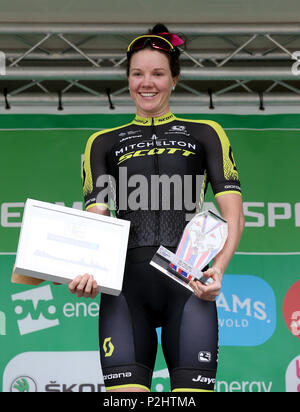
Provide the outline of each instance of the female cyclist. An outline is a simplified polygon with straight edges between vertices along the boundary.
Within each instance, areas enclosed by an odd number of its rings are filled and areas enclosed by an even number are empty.
[[[213,391],[217,369],[218,355],[218,322],[215,302],[221,288],[222,276],[238,245],[244,226],[244,220],[239,179],[230,144],[224,130],[214,121],[178,119],[170,110],[170,95],[176,86],[180,72],[178,46],[184,42],[162,25],[156,25],[150,33],[138,37],[130,43],[127,53],[127,71],[130,93],[136,107],[136,115],[132,122],[124,126],[95,133],[88,139],[84,160],[84,193],[86,210],[95,213],[110,214],[109,200],[102,195],[104,188],[96,182],[101,175],[111,176],[116,181],[113,199],[117,218],[131,220],[131,226],[122,293],[118,297],[102,294],[99,321],[99,331],[101,363],[107,391],[145,392],[150,390],[157,349],[157,326],[162,328],[162,347],[169,371],[172,391]],[[149,262],[160,245],[175,251],[187,222],[187,216],[201,207],[208,182],[211,184],[221,215],[228,221],[229,234],[223,249],[217,256],[204,274],[215,282],[207,286],[197,281],[189,282],[194,293],[176,283],[151,266]],[[94,298],[97,294],[97,284],[92,275],[77,276],[69,285],[69,291],[79,296]],[[155,177],[167,177],[171,183],[167,191],[161,185],[155,186]],[[121,178],[122,172],[128,183],[125,191]],[[188,192],[195,202],[186,202]],[[199,188],[197,177],[201,177]],[[176,186],[174,181],[182,183]]]

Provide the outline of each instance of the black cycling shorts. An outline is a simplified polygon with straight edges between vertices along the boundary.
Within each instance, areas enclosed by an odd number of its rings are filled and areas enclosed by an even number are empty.
[[[153,267],[149,263],[157,248],[144,247],[130,250],[127,255],[122,293],[117,297],[105,294],[101,294],[101,302],[99,320],[99,338],[101,362],[105,385],[107,390],[125,387],[137,387],[150,390],[157,349],[157,338],[156,327],[162,327],[162,347],[170,377],[171,391],[213,391],[217,369],[218,353],[218,325],[216,303],[199,299],[194,294]]]

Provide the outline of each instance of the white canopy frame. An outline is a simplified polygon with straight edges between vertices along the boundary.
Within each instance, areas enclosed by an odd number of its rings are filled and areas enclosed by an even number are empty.
[[[120,105],[133,105],[128,92],[124,63],[126,59],[125,50],[129,40],[149,29],[143,24],[9,24],[2,23],[0,27],[0,47],[6,56],[6,72],[0,79],[3,90],[6,107],[27,105],[32,106],[48,105],[52,107],[59,99],[60,109],[66,105],[105,106],[109,103],[111,108]],[[186,45],[181,50],[182,71],[177,90],[172,96],[172,104],[177,105],[210,105],[211,110],[217,105],[226,106],[239,104],[247,106],[259,105],[262,110],[265,105],[284,105],[299,106],[300,94],[300,75],[293,70],[300,53],[300,24],[175,24],[168,24],[170,31],[178,33],[186,39]],[[9,39],[9,47],[3,48],[4,39]],[[102,91],[98,87],[98,82],[102,82]],[[54,86],[60,83],[59,91]],[[14,42],[18,44],[18,48],[14,47]]]

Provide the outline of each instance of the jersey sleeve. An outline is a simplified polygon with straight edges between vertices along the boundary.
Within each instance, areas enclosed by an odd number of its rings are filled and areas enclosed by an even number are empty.
[[[211,184],[215,197],[228,193],[234,193],[241,194],[241,189],[239,176],[229,140],[223,128],[217,123],[213,121],[206,121],[206,135],[204,140],[207,168],[208,180]]]
[[[108,188],[109,182],[109,176],[106,164],[105,130],[101,132],[96,132],[90,136],[87,142],[85,150],[82,170],[83,188],[83,192],[86,210],[94,206],[99,205],[109,208],[109,192]]]

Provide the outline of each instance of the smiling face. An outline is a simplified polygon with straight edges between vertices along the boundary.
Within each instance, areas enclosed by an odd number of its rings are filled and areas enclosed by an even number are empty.
[[[176,85],[177,77],[173,78],[171,73],[169,61],[168,57],[163,53],[158,51],[146,48],[133,54],[131,60],[128,80],[129,82],[130,93],[136,105],[138,115],[142,117],[157,117],[169,112],[169,100],[172,89],[172,87]]]

